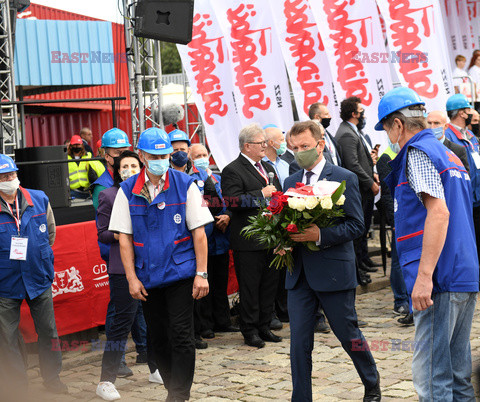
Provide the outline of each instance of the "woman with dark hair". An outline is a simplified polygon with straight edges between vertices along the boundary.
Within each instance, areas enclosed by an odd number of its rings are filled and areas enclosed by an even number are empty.
[[[474,101],[475,110],[479,111],[480,101],[479,97],[480,93],[480,50],[475,50],[472,55],[468,70],[468,74],[472,80],[474,84],[475,88],[475,97],[472,93],[472,97]]]
[[[99,241],[110,245],[108,270],[111,299],[115,311],[112,324],[107,333],[107,340],[103,356],[100,382],[97,387],[96,394],[105,400],[114,400],[121,398],[114,384],[130,331],[138,311],[141,305],[139,301],[132,298],[129,292],[129,287],[121,259],[117,234],[108,230],[112,208],[121,182],[139,173],[142,165],[138,155],[134,152],[126,150],[114,162],[114,185],[100,192],[97,214],[97,229]],[[147,333],[147,355],[150,372],[149,381],[164,384],[149,350],[149,342]]]

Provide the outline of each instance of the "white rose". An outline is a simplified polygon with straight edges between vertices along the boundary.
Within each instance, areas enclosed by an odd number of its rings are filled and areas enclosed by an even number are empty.
[[[306,206],[305,203],[305,198],[297,198],[296,209],[296,210],[301,212],[302,211],[304,210]]]
[[[309,209],[310,210],[315,208],[319,203],[317,197],[307,197],[305,201],[306,210],[307,209]]]
[[[344,197],[343,193],[336,203],[336,205],[340,206],[344,205],[345,201],[345,195]]]
[[[292,209],[296,209],[297,202],[295,201],[299,198],[295,197],[289,197],[288,200],[288,206]]]
[[[326,197],[321,200],[321,207],[324,209],[332,209],[333,205],[333,203],[331,197]]]

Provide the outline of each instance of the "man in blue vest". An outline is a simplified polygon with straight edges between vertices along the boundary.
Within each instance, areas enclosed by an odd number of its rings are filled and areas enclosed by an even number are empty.
[[[207,207],[203,205],[203,199],[193,179],[189,176],[170,168],[170,155],[173,151],[170,140],[165,131],[157,128],[149,128],[141,134],[138,144],[140,158],[145,165],[141,172],[121,183],[112,211],[109,230],[119,233],[120,252],[132,297],[143,301],[143,309],[158,368],[168,391],[167,401],[182,401],[189,400],[195,365],[195,353],[193,319],[193,300],[202,298],[208,294],[207,265],[208,246],[204,226],[211,223],[213,219]]]
[[[15,393],[24,391],[28,382],[25,365],[19,347],[19,327],[21,305],[24,299],[29,306],[38,337],[40,371],[46,388],[56,393],[67,393],[67,388],[58,378],[63,364],[55,321],[51,286],[54,278],[53,255],[52,247],[56,232],[54,216],[47,196],[42,191],[25,189],[19,186],[16,165],[10,157],[0,153],[0,387],[2,396],[9,400],[8,396],[15,397]],[[23,399],[16,394],[17,401]]]
[[[394,217],[397,250],[407,289],[412,299],[415,328],[415,346],[412,365],[413,381],[420,401],[459,400],[475,401],[474,391],[470,381],[471,373],[470,332],[479,284],[479,272],[472,212],[471,180],[459,158],[437,140],[431,129],[426,129],[427,123],[424,117],[424,103],[413,89],[400,87],[389,91],[380,101],[378,109],[379,122],[374,128],[379,131],[383,130],[387,132],[390,148],[399,155],[390,163],[392,171],[386,180],[394,199]]]
[[[168,134],[172,145],[171,166],[174,169],[188,174],[189,169],[190,171],[189,153],[190,153],[189,149],[191,142],[186,133],[178,129],[175,129]]]
[[[467,127],[471,122],[473,115],[473,110],[466,97],[462,94],[455,94],[448,99],[446,104],[447,114],[450,119],[450,123],[446,126],[445,135],[452,143],[461,145],[467,152],[468,161],[470,172],[471,185],[473,193],[473,218],[476,236],[477,254],[480,257],[478,253],[480,249],[480,167],[479,144],[476,137]]]

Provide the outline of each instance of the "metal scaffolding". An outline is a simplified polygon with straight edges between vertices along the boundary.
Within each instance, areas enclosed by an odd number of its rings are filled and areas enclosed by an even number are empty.
[[[16,101],[14,74],[14,58],[11,27],[9,0],[0,0],[0,103],[0,152],[8,155],[13,156],[15,148],[19,147],[18,125],[17,104],[12,104],[4,105],[3,102],[9,102]]]
[[[134,36],[135,12],[135,0],[123,0],[126,50],[129,80],[133,141],[133,145],[136,146],[139,134],[147,128],[152,127],[157,127],[164,128],[162,116],[162,80],[160,46],[160,41],[151,39],[141,38]]]

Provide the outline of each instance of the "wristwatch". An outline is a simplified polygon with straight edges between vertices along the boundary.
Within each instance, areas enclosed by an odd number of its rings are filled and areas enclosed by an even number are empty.
[[[200,276],[205,279],[209,278],[208,277],[208,273],[206,272],[196,272],[196,275]]]

